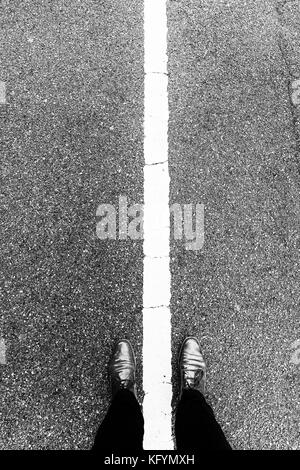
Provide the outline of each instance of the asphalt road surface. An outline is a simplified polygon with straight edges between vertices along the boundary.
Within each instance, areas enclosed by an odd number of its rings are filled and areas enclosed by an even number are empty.
[[[1,179],[1,308],[3,335],[7,344],[7,364],[1,367],[1,448],[15,449],[20,448],[62,449],[90,447],[97,427],[107,409],[109,394],[106,363],[114,341],[124,336],[133,338],[137,352],[141,344],[142,268],[142,242],[101,241],[96,236],[96,209],[100,203],[118,204],[119,195],[126,195],[130,201],[143,201],[143,27],[142,4],[110,1],[69,1],[8,2],[1,13],[2,44],[6,44],[1,79],[7,83],[7,104],[2,110],[4,174]]]
[[[6,84],[6,98],[0,106],[1,136],[0,199],[0,331],[2,350],[0,369],[0,449],[90,449],[97,428],[106,411],[110,399],[106,364],[115,340],[126,336],[133,342],[141,371],[143,253],[142,240],[99,240],[96,235],[96,210],[100,203],[118,204],[119,195],[127,196],[129,203],[143,203],[143,3],[108,0],[20,1],[13,0],[0,3],[2,54],[0,80]],[[180,341],[188,334],[198,335],[208,364],[208,398],[234,449],[300,449],[299,362],[292,347],[300,338],[299,316],[300,214],[299,111],[290,98],[292,82],[300,78],[300,2],[268,0],[173,0],[168,5],[169,51],[169,159],[171,182],[171,202],[205,204],[205,242],[201,251],[188,251],[182,241],[171,241],[173,354],[175,399],[179,387],[174,365]],[[139,378],[138,391],[142,400],[142,384]]]

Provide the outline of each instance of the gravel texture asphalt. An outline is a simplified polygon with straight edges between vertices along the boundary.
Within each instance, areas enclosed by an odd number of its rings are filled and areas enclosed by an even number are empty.
[[[0,364],[0,449],[88,449],[110,400],[106,364],[115,340],[125,336],[133,341],[141,372],[143,251],[141,241],[102,241],[96,238],[96,209],[100,203],[117,204],[119,195],[126,195],[130,203],[143,201],[143,1],[57,0],[22,1],[12,0],[1,2],[1,42],[3,46],[0,80],[6,83],[7,103],[0,105],[2,135],[0,178],[0,335],[6,346],[6,364]],[[170,169],[172,202],[205,204],[205,244],[200,251],[186,251],[184,243],[172,241],[172,311],[175,399],[179,390],[175,362],[181,340],[187,333],[199,336],[208,367],[208,398],[234,449],[300,449],[299,362],[292,360],[292,345],[300,339],[299,316],[300,181],[299,172],[300,111],[291,103],[291,83],[300,76],[300,1],[265,0],[170,0],[168,7],[169,35]],[[139,378],[139,397],[143,394]]]
[[[298,17],[298,29],[293,25],[295,38],[299,33],[299,2],[284,2],[280,5],[270,1],[190,1],[169,3],[170,36],[169,40],[170,102],[170,159],[173,203],[204,203],[205,221],[205,239],[202,251],[187,251],[181,242],[172,243],[172,306],[174,354],[184,335],[198,333],[208,365],[208,396],[232,446],[237,449],[299,449],[299,366],[291,361],[291,345],[300,337],[299,318],[299,250],[300,246],[299,159],[297,110],[291,106],[289,84],[300,72],[299,43],[290,41],[282,30],[286,27],[292,32],[291,18]]]
[[[1,193],[1,304],[2,330],[7,346],[7,364],[1,367],[1,422],[0,447],[7,449],[37,448],[46,449],[90,448],[97,427],[107,408],[109,397],[106,362],[114,342],[122,336],[131,337],[138,352],[141,345],[142,267],[142,241],[103,241],[96,238],[96,209],[101,202],[117,204],[119,195],[126,195],[129,201],[141,202],[143,195],[143,29],[142,4],[138,2],[93,1],[45,1],[7,2],[1,13],[1,43],[5,45],[1,79],[7,83],[7,105],[1,108],[1,125],[3,129]]]

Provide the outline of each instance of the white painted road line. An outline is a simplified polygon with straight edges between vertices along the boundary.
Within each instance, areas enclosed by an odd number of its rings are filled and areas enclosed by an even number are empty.
[[[145,0],[144,3],[144,70],[146,75],[150,73],[158,73],[167,74],[167,7],[166,9],[167,1],[165,0]]]
[[[165,257],[159,258],[146,257],[144,259],[144,283],[143,302],[144,308],[153,308],[163,306],[168,307],[170,302],[170,279],[169,258]],[[154,325],[153,335],[157,328],[155,324]]]
[[[149,450],[163,449],[167,450],[175,448],[172,437],[172,421],[171,346],[171,328],[170,297],[171,293],[170,258],[169,176],[168,167],[168,115],[167,36],[167,21],[166,0],[144,0],[144,52],[145,56],[144,69],[145,73],[144,130],[144,157],[145,161],[144,176],[144,274],[143,297],[143,381],[144,394],[143,409],[145,422],[144,449]]]
[[[145,136],[144,141],[144,156],[146,164],[152,164],[167,161],[168,155],[168,142],[166,138],[168,134],[168,79],[167,75],[160,73],[154,73],[150,72],[145,74],[145,109],[148,111],[144,118],[144,132]]]
[[[169,209],[169,176],[167,163],[155,165],[146,165],[144,169],[144,223],[143,227],[144,239],[144,252],[145,256],[154,257],[169,257],[170,222]]]
[[[171,404],[172,396],[171,373],[171,350],[168,338],[171,334],[171,326],[170,309],[167,307],[160,307],[153,309],[144,309],[143,319],[144,339],[144,343],[150,348],[144,355],[143,362],[144,372],[143,383],[145,394],[143,405],[143,409],[145,424],[145,429],[144,448],[150,450],[162,450],[173,449],[173,444],[171,434]]]

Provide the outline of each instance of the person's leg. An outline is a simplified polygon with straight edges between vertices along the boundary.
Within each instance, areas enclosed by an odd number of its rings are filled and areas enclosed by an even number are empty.
[[[179,365],[181,376],[181,396],[177,410],[175,426],[176,442],[178,451],[190,451],[198,452],[204,450],[229,450],[231,448],[214,416],[213,411],[204,398],[206,378],[206,366],[203,358],[198,340],[192,337],[188,337],[184,341],[180,352]]]
[[[144,421],[140,406],[134,394],[128,390],[120,390],[113,399],[107,414],[104,419],[99,428],[95,440],[93,450],[109,452],[128,451],[142,451],[143,445]]]
[[[177,450],[181,452],[186,451],[217,450],[230,450],[231,448],[220,426],[216,420],[212,409],[206,401],[203,395],[197,390],[184,390],[177,409],[175,427]]]
[[[141,451],[143,444],[144,422],[141,410],[136,395],[135,373],[136,363],[134,353],[131,345],[127,340],[118,341],[109,365],[109,369],[112,388],[112,402],[107,414],[99,428],[95,440],[93,450],[104,452],[108,452]]]

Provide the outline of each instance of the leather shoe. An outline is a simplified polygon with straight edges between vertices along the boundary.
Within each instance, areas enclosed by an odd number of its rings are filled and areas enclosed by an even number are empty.
[[[116,345],[111,359],[109,365],[109,371],[111,379],[112,391],[112,395],[115,396],[118,391],[126,389],[132,392],[136,397],[136,385],[135,380],[136,362],[134,353],[130,342],[126,340],[120,340]]]
[[[200,345],[197,339],[193,337],[187,337],[184,341],[181,348],[179,359],[179,363],[181,379],[181,396],[184,390],[197,390],[203,394],[205,393],[206,377],[206,365],[203,356],[201,352]]]

